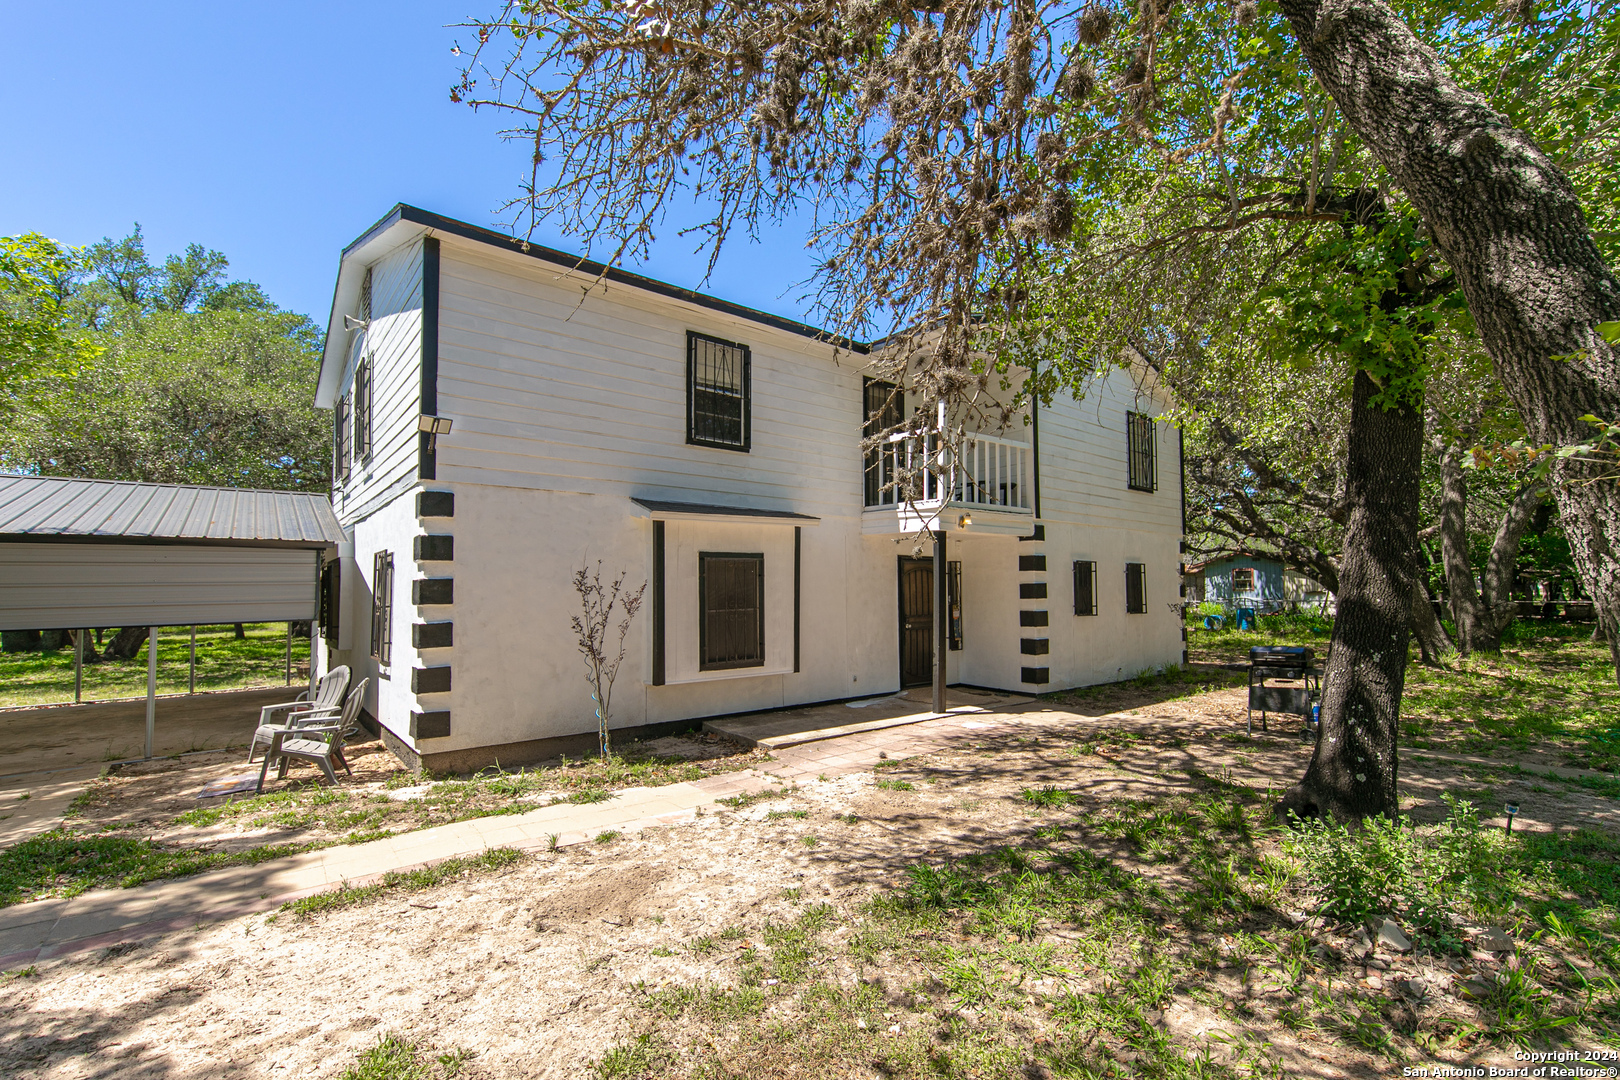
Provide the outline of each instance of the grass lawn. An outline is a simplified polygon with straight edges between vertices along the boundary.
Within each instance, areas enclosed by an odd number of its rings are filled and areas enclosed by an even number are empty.
[[[1590,625],[1518,620],[1507,628],[1501,653],[1451,658],[1434,667],[1421,664],[1414,646],[1408,668],[1402,707],[1402,748],[1490,756],[1507,749],[1518,755],[1532,755],[1545,764],[1614,772],[1620,768],[1620,690],[1615,684],[1606,644],[1590,642]],[[1197,631],[1190,645],[1190,660],[1206,663],[1243,663],[1254,645],[1313,645],[1321,659],[1331,633],[1331,621],[1307,616],[1261,618],[1255,631]],[[1170,673],[1173,678],[1186,679],[1188,673]]]
[[[236,640],[233,625],[197,627],[197,690],[223,690],[278,685],[285,683],[286,623],[245,624],[245,639]],[[33,706],[74,701],[74,652],[71,646],[49,651],[0,653],[0,707]],[[146,695],[147,657],[145,644],[130,660],[106,660],[83,666],[83,701],[140,697]],[[158,694],[187,693],[190,632],[186,626],[158,630]],[[307,683],[309,639],[293,638],[294,684]]]

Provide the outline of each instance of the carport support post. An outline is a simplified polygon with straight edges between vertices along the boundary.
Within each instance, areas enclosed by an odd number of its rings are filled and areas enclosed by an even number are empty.
[[[943,714],[947,711],[946,692],[949,618],[946,550],[947,546],[947,532],[943,529],[934,531],[933,569],[935,626],[933,635],[934,663],[933,706],[935,712]]]
[[[190,631],[189,671],[188,686],[188,693],[195,693],[196,634],[196,625],[191,625]]]
[[[158,627],[150,627],[148,646],[148,669],[146,717],[145,758],[152,759],[155,727],[155,704],[157,680],[157,647]]]
[[[75,634],[76,645],[75,650],[74,678],[75,682],[75,704],[80,703],[82,698],[82,673],[84,646],[85,638],[88,632],[84,629],[78,629]]]
[[[292,647],[293,625],[290,620],[287,624],[287,629],[285,659],[285,684],[290,686],[292,671]]]

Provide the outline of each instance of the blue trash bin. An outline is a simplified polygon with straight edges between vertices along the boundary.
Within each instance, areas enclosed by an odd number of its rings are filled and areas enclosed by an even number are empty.
[[[1253,608],[1238,608],[1235,610],[1236,630],[1254,630],[1256,613]]]

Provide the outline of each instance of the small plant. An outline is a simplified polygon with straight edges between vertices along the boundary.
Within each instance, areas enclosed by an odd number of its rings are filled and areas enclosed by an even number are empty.
[[[595,1065],[595,1071],[600,1080],[638,1080],[655,1072],[668,1062],[669,1056],[662,1043],[654,1034],[649,1032],[620,1043],[609,1050]]]
[[[625,640],[634,617],[639,610],[647,585],[646,581],[632,593],[624,589],[627,570],[605,587],[601,579],[601,564],[599,560],[594,572],[588,565],[576,570],[572,583],[580,599],[582,612],[572,617],[571,624],[577,636],[578,647],[586,665],[598,722],[600,755],[605,762],[610,756],[611,696],[614,680],[626,653]],[[620,613],[617,629],[617,651],[610,658],[608,641],[616,607]]]
[[[547,834],[546,841],[546,851],[554,853],[560,850],[560,834],[554,832]]]
[[[816,847],[819,843],[819,838],[814,835],[805,835],[800,837],[800,842],[807,847]]]
[[[809,811],[804,809],[798,809],[796,810],[775,810],[769,811],[766,815],[766,821],[775,821],[785,819],[804,819],[808,817]]]
[[[558,801],[574,804],[584,805],[604,802],[614,797],[614,794],[601,787],[586,787]]]
[[[880,789],[891,791],[915,791],[914,785],[909,782],[903,780],[889,779],[883,779],[877,781],[875,786]]]
[[[622,835],[620,831],[616,830],[604,830],[595,836],[595,842],[599,844],[607,844],[617,839]]]
[[[1079,801],[1079,796],[1075,792],[1061,790],[1054,786],[1050,785],[1037,789],[1025,788],[1021,793],[1022,800],[1029,805],[1044,809],[1063,807]]]
[[[418,1047],[392,1034],[384,1034],[375,1045],[363,1053],[357,1062],[340,1074],[339,1080],[429,1080],[433,1070]]]

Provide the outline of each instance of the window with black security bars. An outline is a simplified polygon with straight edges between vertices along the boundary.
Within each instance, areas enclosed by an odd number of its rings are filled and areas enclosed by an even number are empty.
[[[763,553],[727,553],[701,552],[699,589],[700,611],[700,670],[711,670],[763,666],[765,660],[763,570]]]
[[[868,438],[893,430],[903,421],[903,397],[893,383],[867,378],[863,380],[864,418],[863,435]],[[892,504],[899,501],[896,489],[896,456],[899,444],[891,443],[866,451],[864,474],[864,505],[869,507]]]
[[[381,665],[391,664],[392,628],[392,602],[394,582],[394,561],[391,552],[381,551],[374,554],[373,605],[371,636],[371,655],[377,659]]]
[[[1139,614],[1147,613],[1147,605],[1145,583],[1145,564],[1137,563],[1126,563],[1126,613]]]
[[[950,561],[947,565],[948,646],[949,650],[958,651],[964,648],[962,607],[962,565],[960,561]]]
[[[350,474],[349,433],[349,402],[347,398],[337,400],[334,415],[334,452],[335,474],[339,482],[347,480]]]
[[[1073,562],[1074,603],[1074,612],[1076,616],[1094,616],[1098,614],[1097,599],[1097,565],[1095,561],[1080,560]]]
[[[751,432],[750,400],[751,354],[747,346],[688,331],[688,443],[744,451],[750,448]]]
[[[372,446],[372,365],[370,356],[363,356],[356,368],[353,393],[353,421],[354,435],[353,456],[355,461],[364,462],[370,458]]]
[[[1127,412],[1129,487],[1134,490],[1157,491],[1156,465],[1156,437],[1154,418],[1147,414]]]

